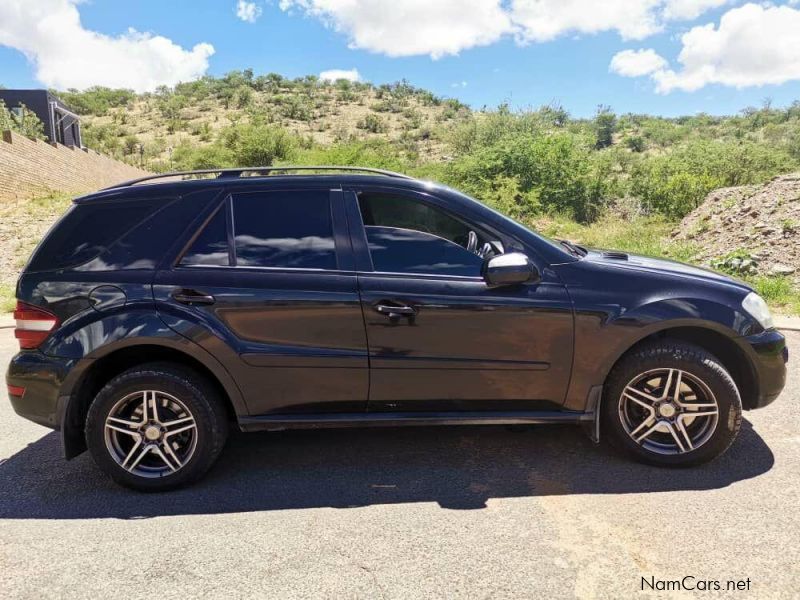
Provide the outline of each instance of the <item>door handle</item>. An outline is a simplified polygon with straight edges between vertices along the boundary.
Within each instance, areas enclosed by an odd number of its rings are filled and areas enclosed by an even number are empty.
[[[215,303],[215,298],[211,295],[201,293],[194,290],[180,290],[172,293],[172,298],[177,302],[188,305],[210,305]]]
[[[408,317],[412,317],[416,315],[416,311],[413,307],[405,305],[400,305],[381,303],[374,305],[374,310],[383,315],[388,317],[391,321],[396,322],[403,316]]]

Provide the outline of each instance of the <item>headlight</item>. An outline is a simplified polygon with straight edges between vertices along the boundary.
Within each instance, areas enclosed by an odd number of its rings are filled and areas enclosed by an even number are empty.
[[[746,312],[756,320],[765,329],[769,329],[775,326],[767,304],[757,293],[751,292],[746,296],[742,302],[742,306]]]

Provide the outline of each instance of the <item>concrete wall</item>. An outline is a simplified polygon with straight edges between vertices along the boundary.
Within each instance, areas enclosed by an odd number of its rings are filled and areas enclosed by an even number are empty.
[[[122,181],[148,175],[149,173],[93,151],[36,141],[6,130],[0,140],[0,200],[26,198],[55,192],[60,193],[80,194],[111,186]]]

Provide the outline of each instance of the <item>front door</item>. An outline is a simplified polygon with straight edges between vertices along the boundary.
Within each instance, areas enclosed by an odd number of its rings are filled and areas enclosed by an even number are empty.
[[[365,332],[351,255],[341,191],[324,189],[255,190],[249,186],[238,191],[234,189],[207,218],[174,265],[158,271],[153,289],[159,313],[169,326],[193,340],[222,361],[240,387],[250,414],[365,411],[368,392],[368,364]]]
[[[573,350],[572,313],[566,289],[540,262],[541,282],[490,289],[480,275],[485,255],[504,251],[496,232],[488,232],[443,209],[434,196],[398,191],[359,189],[346,193],[354,250],[363,252],[358,276],[370,355],[370,411],[529,410],[561,407],[568,383]]]

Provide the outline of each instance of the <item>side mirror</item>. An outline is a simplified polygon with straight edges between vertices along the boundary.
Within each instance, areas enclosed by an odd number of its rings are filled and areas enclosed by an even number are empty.
[[[487,284],[491,287],[510,286],[530,282],[535,282],[539,280],[539,273],[535,266],[525,254],[517,252],[512,252],[507,254],[493,257],[484,262],[482,269],[482,274]]]

